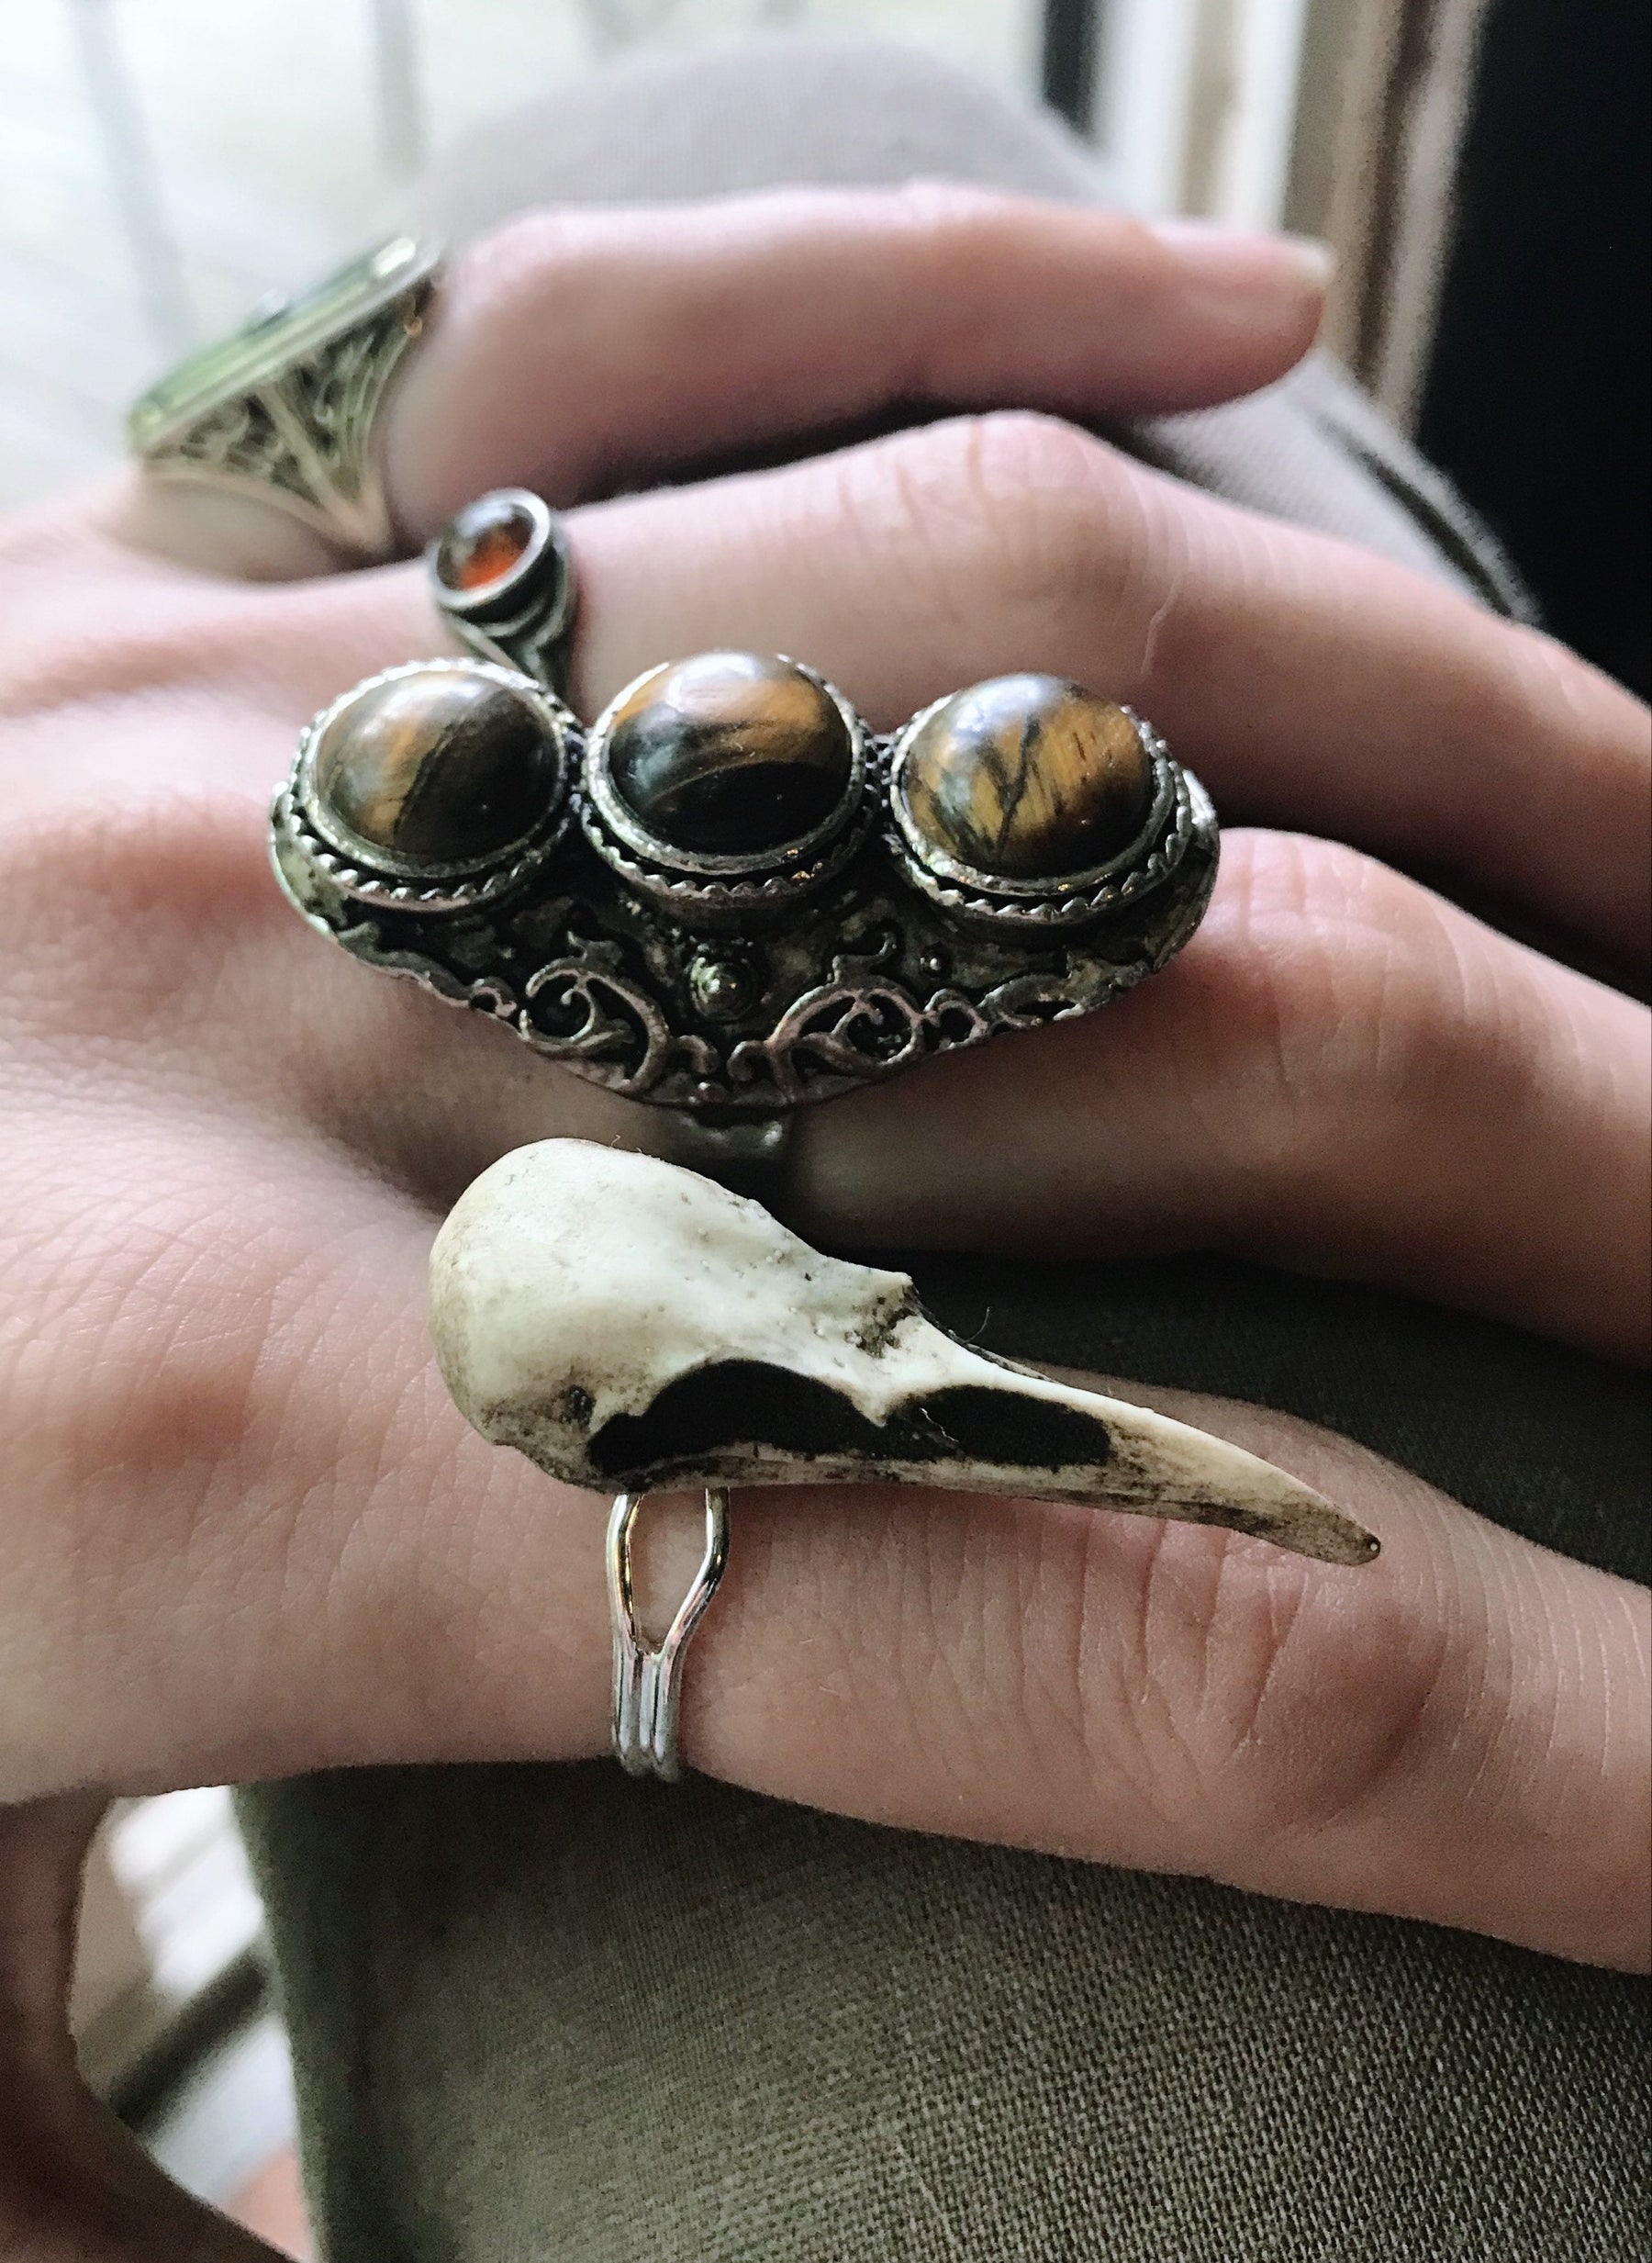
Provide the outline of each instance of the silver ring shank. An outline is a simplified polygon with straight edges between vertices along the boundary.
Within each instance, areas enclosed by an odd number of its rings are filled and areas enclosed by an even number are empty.
[[[640,1632],[635,1617],[631,1555],[631,1530],[647,1494],[621,1494],[615,1501],[608,1528],[607,1569],[613,1644],[613,1750],[628,1774],[675,1781],[682,1773],[677,1742],[681,1658],[721,1578],[727,1561],[729,1535],[729,1491],[721,1487],[705,1490],[705,1552],[691,1585],[657,1650],[650,1648]]]
[[[307,294],[259,309],[232,337],[193,355],[140,398],[128,419],[128,442],[151,477],[221,488],[280,509],[363,560],[379,561],[395,555],[397,535],[376,448],[379,414],[392,376],[410,345],[421,335],[439,277],[440,256],[435,244],[400,235],[355,261]]]

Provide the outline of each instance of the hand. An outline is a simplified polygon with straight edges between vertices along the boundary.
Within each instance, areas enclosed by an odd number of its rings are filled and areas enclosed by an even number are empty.
[[[180,511],[128,484],[13,521],[0,543],[6,828],[0,895],[0,1432],[8,1441],[0,1551],[0,2095],[17,2139],[0,2160],[0,2243],[31,2255],[175,2254],[185,2217],[75,2089],[61,2019],[74,1864],[105,1795],[369,1761],[583,1756],[604,1748],[608,1686],[599,1508],[468,1434],[435,1377],[421,1314],[428,1243],[448,1202],[497,1153],[553,1132],[649,1139],[648,1115],[548,1070],[492,1029],[321,949],[276,896],[264,867],[264,805],[301,720],[360,674],[438,644],[416,568],[333,577],[307,539],[256,510]],[[1180,961],[1098,1019],[1004,1042],[809,1115],[798,1131],[796,1216],[815,1238],[1073,1251],[1212,1247],[1412,1288],[1625,1358],[1645,1358],[1646,1012],[1628,999],[1491,930],[1392,868],[1427,865],[1627,962],[1646,947],[1647,769],[1644,711],[1568,654],[1379,562],[1189,493],[1046,415],[958,419],[786,467],[590,505],[572,521],[587,600],[575,698],[586,710],[658,657],[724,642],[800,653],[886,724],[945,688],[1010,667],[1059,669],[1143,707],[1233,815],[1279,830],[1230,833],[1215,906]],[[1123,1386],[1296,1469],[1385,1540],[1375,1566],[1340,1574],[1224,1535],[1017,1503],[813,1489],[742,1502],[729,1581],[696,1646],[683,1727],[689,1759],[732,1780],[852,1812],[1479,1927],[1568,1956],[1645,1964],[1647,1766],[1645,1594],[1510,1538],[1375,1457],[1282,1417]],[[523,221],[471,258],[391,417],[390,487],[410,538],[484,486],[523,478],[564,503],[699,454],[809,432],[899,403],[1103,415],[1212,398],[1279,375],[1309,340],[1317,290],[1289,252],[932,191]],[[224,2232],[199,2255],[262,2252]]]

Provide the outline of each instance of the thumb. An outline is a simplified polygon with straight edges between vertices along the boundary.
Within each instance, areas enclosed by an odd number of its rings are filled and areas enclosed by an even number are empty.
[[[0,2252],[12,2263],[275,2263],[275,2252],[184,2193],[162,2174],[79,2078],[69,2026],[68,2005],[82,1866],[104,1802],[98,1796],[76,1794],[0,1810]]]

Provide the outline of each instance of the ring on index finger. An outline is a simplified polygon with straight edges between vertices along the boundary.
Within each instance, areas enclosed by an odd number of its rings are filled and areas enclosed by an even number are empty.
[[[268,300],[232,335],[193,354],[140,398],[128,419],[128,444],[150,479],[202,486],[257,499],[296,518],[363,563],[391,556],[396,534],[377,448],[380,413],[392,375],[422,331],[439,277],[441,251],[430,242],[402,236],[391,239],[302,296]]]

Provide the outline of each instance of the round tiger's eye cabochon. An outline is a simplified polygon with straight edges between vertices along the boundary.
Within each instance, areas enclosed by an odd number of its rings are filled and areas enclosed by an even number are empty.
[[[475,670],[433,667],[407,673],[365,688],[330,720],[315,745],[312,786],[320,813],[372,848],[435,871],[473,864],[506,850],[530,834],[552,811],[562,783],[556,739],[527,696]]]
[[[854,749],[850,732],[834,700],[811,678],[784,660],[735,653],[709,653],[655,671],[635,687],[608,720],[608,774],[618,796],[653,836],[666,846],[702,855],[748,855],[780,847],[815,832],[841,804],[854,779]]]
[[[1153,764],[1135,723],[1122,708],[1063,679],[1031,674],[995,678],[953,696],[925,718],[908,744],[900,780],[910,823],[926,845],[975,870],[1015,879],[1056,879],[1103,864],[1127,848],[1145,823],[1154,799]]]

